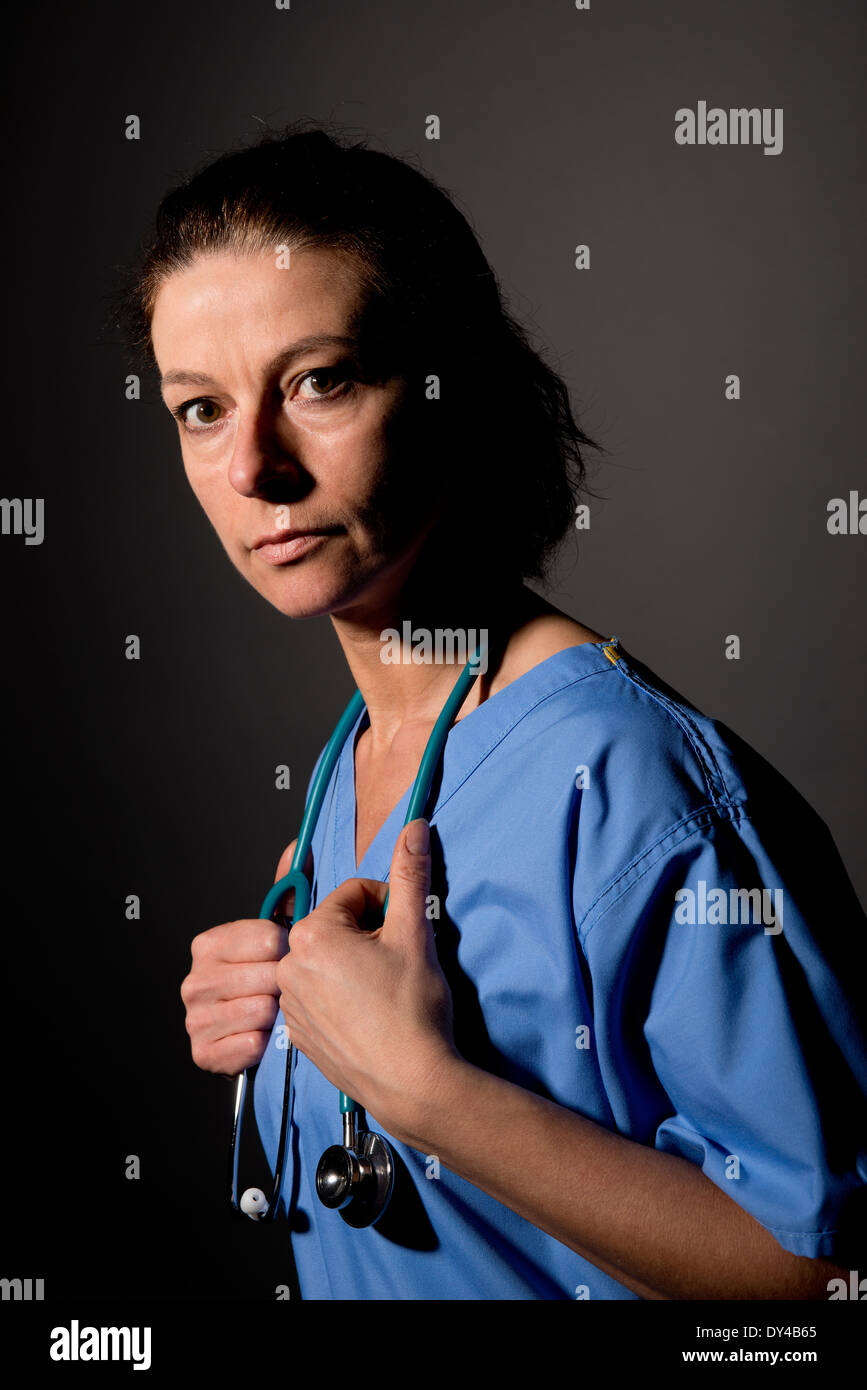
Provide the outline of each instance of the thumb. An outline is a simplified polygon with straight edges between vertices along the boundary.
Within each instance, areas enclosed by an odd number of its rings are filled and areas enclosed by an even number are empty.
[[[419,818],[409,823],[397,840],[390,867],[388,901],[385,920],[386,930],[390,924],[412,929],[422,929],[426,938],[429,932],[426,909],[431,879],[430,829],[427,819]]]

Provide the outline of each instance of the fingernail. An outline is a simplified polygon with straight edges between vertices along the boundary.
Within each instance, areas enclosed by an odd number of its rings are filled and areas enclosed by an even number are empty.
[[[407,829],[405,841],[407,849],[414,854],[423,855],[429,853],[430,841],[430,828],[428,822],[423,817],[413,821]]]

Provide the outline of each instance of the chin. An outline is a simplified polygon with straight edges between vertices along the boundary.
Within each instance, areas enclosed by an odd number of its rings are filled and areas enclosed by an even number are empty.
[[[328,614],[336,604],[327,597],[295,591],[291,586],[287,585],[273,592],[259,591],[269,604],[286,617],[292,619],[311,618]]]
[[[271,605],[287,618],[296,619],[310,618],[327,615],[351,602],[360,586],[343,583],[334,575],[322,575],[302,574],[299,568],[287,567],[287,571],[279,571],[265,584],[258,582],[252,586]]]

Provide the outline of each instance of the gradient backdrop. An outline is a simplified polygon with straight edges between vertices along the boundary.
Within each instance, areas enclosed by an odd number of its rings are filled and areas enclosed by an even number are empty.
[[[151,380],[137,402],[125,399],[126,358],[106,319],[119,268],[132,260],[162,194],[207,158],[299,115],[330,120],[392,154],[416,156],[468,215],[516,313],[569,384],[581,424],[611,452],[594,474],[590,530],[570,539],[548,596],[565,611],[620,641],[696,704],[736,729],[791,780],[829,824],[861,898],[865,900],[865,536],[827,533],[828,500],[867,488],[863,447],[865,18],[858,2],[642,0],[543,3],[330,1],[117,4],[99,3],[33,10],[7,34],[10,76],[4,132],[7,161],[4,496],[45,498],[45,542],[0,536],[4,589],[3,647],[5,1048],[12,1080],[4,1155],[3,1276],[45,1277],[47,1295],[268,1299],[288,1276],[284,1233],[230,1222],[224,1197],[231,1085],[192,1066],[179,993],[193,935],[218,922],[255,914],[281,851],[298,830],[306,778],[352,687],[327,619],[290,625],[236,575],[185,483],[175,428]],[[784,109],[784,150],[676,145],[675,110],[707,104]],[[291,766],[292,790],[274,790],[274,767]],[[128,893],[141,895],[141,921],[125,920]],[[142,660],[126,661],[123,640],[141,637]],[[741,400],[724,398],[727,374],[741,376]],[[725,659],[726,635],[741,636],[741,660]],[[127,115],[141,117],[141,140],[125,139]],[[590,269],[573,268],[579,242],[591,249]],[[425,139],[425,117],[440,117],[440,141]],[[140,1180],[124,1178],[129,1154],[141,1158]]]

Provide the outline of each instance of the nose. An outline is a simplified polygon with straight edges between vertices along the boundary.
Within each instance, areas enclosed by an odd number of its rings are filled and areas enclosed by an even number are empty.
[[[290,426],[277,403],[263,402],[255,409],[240,412],[232,444],[232,452],[227,474],[230,485],[242,496],[260,498],[270,501],[286,501],[300,496],[310,488],[310,478],[300,460]]]

